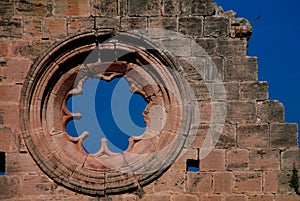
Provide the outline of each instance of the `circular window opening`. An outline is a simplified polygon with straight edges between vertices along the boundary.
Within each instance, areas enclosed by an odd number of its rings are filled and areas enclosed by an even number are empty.
[[[194,102],[195,98],[190,98],[189,89],[178,74],[178,67],[169,54],[162,51],[141,36],[130,33],[121,34],[116,36],[110,32],[104,31],[96,36],[92,33],[87,33],[72,37],[56,44],[36,60],[29,73],[23,87],[20,106],[20,119],[22,127],[23,138],[32,156],[43,171],[55,181],[73,190],[92,195],[105,195],[133,191],[150,183],[162,174],[177,158],[190,139],[186,139],[194,132],[195,116],[197,112]],[[98,81],[97,87],[92,87],[101,98],[102,83],[109,84],[115,84],[114,89],[129,88],[133,91],[126,100],[115,95],[119,90],[113,90],[111,97],[111,105],[117,105],[110,108],[116,124],[120,130],[129,136],[128,144],[123,147],[114,142],[111,147],[104,139],[99,143],[99,139],[92,140],[100,146],[93,149],[85,148],[84,142],[89,138],[83,131],[92,133],[88,127],[78,131],[75,122],[80,122],[85,115],[74,107],[74,99],[87,95],[84,85],[92,84]],[[108,124],[101,119],[107,115],[101,115],[100,111],[109,108],[104,104],[97,104],[91,109],[100,110],[91,114],[95,117],[88,120],[100,121],[99,125]],[[133,122],[122,123],[118,119],[124,119],[120,114],[120,109],[135,110],[141,120],[134,120],[134,113],[127,114]],[[142,105],[139,110],[135,108],[137,104],[133,98],[137,96]],[[112,133],[102,133],[107,140],[111,142]],[[141,132],[136,132],[126,126],[131,123]],[[78,133],[67,130],[72,127],[72,121]],[[122,100],[130,106],[121,107]],[[97,95],[88,100],[98,101]],[[92,105],[88,103],[82,103],[83,105],[79,108]],[[113,147],[123,150],[118,153]],[[126,87],[121,84],[127,82]]]
[[[105,139],[109,150],[115,153],[123,153],[128,148],[129,142],[129,138],[132,136],[138,136],[144,133],[146,128],[143,113],[146,107],[147,103],[141,95],[132,92],[128,83],[124,77],[116,78],[110,81],[88,78],[83,85],[83,92],[84,93],[72,96],[67,100],[67,109],[73,113],[80,113],[81,118],[77,120],[73,119],[68,122],[66,126],[66,132],[73,137],[78,137],[87,133],[89,134],[84,139],[82,145],[85,152],[89,154],[95,154],[101,149],[101,139]]]

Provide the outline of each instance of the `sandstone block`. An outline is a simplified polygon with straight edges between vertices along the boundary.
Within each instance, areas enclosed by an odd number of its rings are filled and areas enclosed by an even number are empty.
[[[247,42],[246,40],[227,38],[219,38],[221,39],[217,39],[217,43],[216,54],[220,56],[227,57],[234,57],[238,55],[239,55],[242,57],[246,57],[247,53]]]
[[[249,192],[253,193],[254,192],[261,192],[262,190],[262,174],[259,172],[246,172],[242,173],[234,173],[235,179],[234,192],[244,193]]]
[[[19,85],[15,85],[12,84],[8,85],[0,85],[0,101],[6,102],[11,104],[13,103],[17,103],[19,101],[21,90],[21,86]],[[8,108],[4,108],[2,109],[6,109]],[[2,105],[3,107],[3,104]]]
[[[229,58],[229,56],[226,60],[225,65],[225,80],[228,81],[256,81],[258,80],[258,76],[257,72],[258,72],[257,58],[255,57],[247,57],[246,59],[239,57],[233,58],[235,57]]]
[[[42,0],[40,1],[17,1],[16,4],[16,10],[17,14],[24,16],[31,16],[42,17],[51,16],[52,14],[52,7],[51,3],[48,2],[50,1]]]
[[[202,195],[200,198],[201,201],[222,201],[222,197],[224,196],[214,195]]]
[[[158,201],[169,201],[171,200],[171,196],[170,195],[156,194],[146,194],[139,200],[144,201],[155,201],[153,200]]]
[[[241,99],[242,101],[255,100],[259,101],[260,100],[267,100],[268,98],[268,83],[266,82],[243,82],[241,85]]]
[[[290,184],[289,182],[292,176],[292,171],[279,171],[278,173],[277,171],[278,188],[277,193],[284,194],[286,194],[290,192],[294,192],[294,190],[291,186],[290,188]]]
[[[67,27],[68,35],[72,35],[81,33],[85,32],[90,31],[94,28],[94,19],[92,18],[69,18],[67,22]]]
[[[197,194],[213,192],[213,175],[210,173],[200,173],[188,172],[187,175],[187,192],[192,193],[199,193]]]
[[[125,18],[121,18],[121,28],[126,31],[129,31],[135,29],[145,29],[147,25],[147,19],[143,17],[123,17]]]
[[[10,43],[8,40],[0,40],[0,57],[7,57],[9,55],[9,51]]]
[[[205,159],[200,160],[200,171],[210,171],[221,170],[225,170],[225,150],[218,149],[214,149],[209,155],[204,158]]]
[[[116,0],[92,0],[91,3],[92,10],[91,12],[92,16],[115,16],[117,15],[118,7],[118,1]]]
[[[163,15],[170,16],[180,15],[185,16],[193,15],[198,16],[204,16],[211,15],[214,11],[214,5],[215,5],[213,0],[165,0],[163,3]]]
[[[227,153],[227,169],[230,170],[245,170],[249,169],[249,151],[246,149],[232,149],[234,150],[229,150]]]
[[[250,150],[250,169],[253,170],[279,170],[280,168],[280,159],[279,150],[275,149],[261,149],[259,150]]]
[[[1,176],[0,179],[0,199],[5,199],[14,197],[18,195],[20,195],[20,190],[21,186],[20,177],[16,176]]]
[[[226,121],[233,123],[239,123],[241,124],[246,123],[252,123],[256,122],[257,118],[256,117],[256,104],[253,102],[243,102],[229,101],[227,104],[227,110]]]
[[[16,149],[16,146],[14,140],[15,140],[14,137],[15,137],[13,132],[11,128],[3,126],[0,126],[0,151],[5,152],[11,152],[11,151]]]
[[[203,28],[203,17],[184,17],[179,19],[179,31],[183,34],[198,37],[202,35],[203,33],[202,26]]]
[[[274,201],[274,195],[249,195],[248,199],[249,197],[248,201]]]
[[[262,121],[260,122],[272,123],[277,122],[279,123],[284,122],[284,108],[283,104],[277,101],[269,100],[268,101],[258,102],[258,118]]]
[[[284,151],[281,155],[281,168],[284,170],[292,170],[294,166],[294,164],[296,169],[300,169],[300,149],[293,149],[295,150],[290,150]]]
[[[264,178],[263,184],[264,188],[263,187],[264,191],[264,192],[273,193],[277,192],[278,188],[278,172],[276,171],[265,171],[264,174],[263,178]]]
[[[196,195],[184,194],[182,195],[177,195],[173,196],[173,201],[184,201],[182,200],[187,201],[198,201],[198,197]]]
[[[36,173],[40,172],[40,171],[37,165],[29,153],[24,154],[18,153],[8,153],[7,156],[7,173],[11,175],[20,175],[25,173],[29,174],[30,173]]]
[[[23,195],[42,195],[40,194],[47,195],[52,195],[54,192],[55,186],[54,182],[50,180],[47,176],[33,175],[27,175],[23,176],[22,184],[22,188],[21,191]]]
[[[42,21],[41,19],[37,19],[27,18],[25,19],[24,20],[24,36],[28,37],[37,38],[42,38]]]
[[[6,65],[2,68],[0,68],[0,72],[2,79],[2,83],[23,83],[25,79],[31,65],[31,63],[29,60],[25,59],[10,59],[12,60],[7,60],[7,61]]]
[[[54,5],[54,15],[60,17],[89,17],[90,15],[90,1],[88,0],[72,1],[74,0],[55,0],[53,1]]]
[[[191,49],[189,45],[190,39],[186,38],[179,38],[173,37],[175,38],[170,38],[161,40],[161,42],[163,46],[164,47],[175,55],[178,56],[186,57],[190,55],[191,51]]]
[[[237,142],[239,147],[242,148],[268,148],[269,144],[269,126],[266,124],[257,124],[259,125],[254,124],[252,125],[242,125],[238,126],[237,131]]]
[[[204,49],[206,53],[210,56],[215,55],[216,51],[217,45],[216,39],[208,38],[206,38],[200,37],[196,39],[197,44],[202,48],[203,48],[203,51]],[[206,56],[202,54],[198,54],[198,52],[196,52],[195,48],[193,48],[192,55],[199,56]]]
[[[298,138],[298,129],[297,124],[291,124],[285,123],[287,124],[271,124],[270,129],[270,144],[271,148],[275,148],[286,147],[284,148],[291,147],[297,147],[298,143],[297,144]]]
[[[148,21],[148,27],[151,28],[160,28],[169,30],[173,31],[177,31],[177,19],[175,18],[159,17],[150,17]]]
[[[233,180],[233,176],[232,173],[214,173],[213,179],[213,183],[214,193],[231,193],[232,191]]]
[[[191,7],[191,14],[194,15],[205,16],[212,15],[215,10],[215,4],[213,0],[193,0],[189,1],[182,1],[188,3]]]
[[[240,195],[236,194],[238,195],[229,195],[225,197],[225,201],[246,201],[247,200],[247,196],[245,195]]]
[[[175,16],[179,14],[180,14],[181,10],[180,12],[180,0],[167,0],[163,1],[163,15],[166,16]],[[186,7],[184,5],[182,9],[184,9],[185,11]]]
[[[278,194],[277,196],[276,194],[275,200],[278,201],[299,201],[299,195],[282,195]]]
[[[217,16],[209,16],[204,19],[204,36],[217,37],[223,37],[228,36],[229,32],[229,18]]]
[[[223,128],[223,132],[220,134],[219,139],[219,140],[216,145],[216,148],[224,149],[233,148],[231,147],[236,147],[236,126],[231,124],[225,124]]]
[[[7,0],[5,1],[0,1],[0,9],[1,17],[3,18],[10,19],[14,14],[14,1],[11,1]]]
[[[66,36],[66,19],[64,18],[47,18],[43,20],[43,38],[62,38]]]
[[[13,41],[12,43],[12,47],[14,55],[18,56],[22,56],[28,58],[32,60],[38,58],[36,57],[45,52],[51,45],[52,44],[50,40],[41,40],[33,41],[30,43],[21,40],[19,41]]]
[[[0,19],[0,37],[7,37],[18,38],[22,37],[22,23],[21,19],[17,19],[13,18],[5,19],[1,18],[3,19]]]
[[[112,196],[111,201],[137,201],[139,200],[137,195],[129,194],[125,194],[121,195],[116,195]]]
[[[129,0],[128,3],[128,12],[130,16],[158,16],[160,13],[160,1],[158,0],[151,0],[147,1],[141,0]]]
[[[184,171],[180,170],[174,170],[174,169],[168,171],[155,181],[154,186],[154,192],[157,193],[162,193],[171,192],[175,193],[175,192],[179,193],[180,192],[182,193],[184,189],[184,185],[185,177]]]

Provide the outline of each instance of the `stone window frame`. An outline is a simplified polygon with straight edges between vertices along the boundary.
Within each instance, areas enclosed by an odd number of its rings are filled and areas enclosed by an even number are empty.
[[[109,63],[95,63],[82,67],[83,59],[97,47],[96,41],[101,43],[117,35],[111,31],[104,30],[98,33],[89,32],[73,36],[55,44],[35,61],[28,74],[22,90],[20,106],[20,118],[23,138],[28,150],[41,169],[52,179],[70,189],[83,193],[93,195],[106,195],[134,191],[150,183],[162,174],[173,163],[187,143],[187,138],[192,126],[189,111],[189,105],[182,104],[185,91],[184,85],[177,84],[182,81],[170,72],[178,67],[170,55],[166,52],[158,50],[153,44],[132,33],[122,33],[118,39],[117,47],[135,54],[139,58],[134,61],[117,61]],[[68,135],[65,131],[65,126],[68,121],[76,117],[66,109],[66,101],[70,96],[82,92],[82,83],[89,77],[96,77],[108,80],[112,79],[116,76],[122,76],[131,69],[143,65],[143,61],[151,65],[151,70],[142,70],[141,79],[147,80],[149,76],[158,81],[161,85],[143,87],[139,93],[149,100],[144,114],[148,114],[152,105],[162,105],[168,114],[165,126],[158,134],[151,138],[147,137],[147,131],[140,137],[131,137],[129,141],[129,148],[122,154],[111,153],[107,148],[105,141],[102,141],[102,147],[97,154],[88,154],[83,151],[81,145],[85,135],[75,138]],[[140,84],[134,78],[126,77],[131,86]],[[116,44],[109,44],[101,48],[116,48]],[[150,117],[145,116],[146,125],[149,126]],[[101,65],[106,70],[101,73]]]

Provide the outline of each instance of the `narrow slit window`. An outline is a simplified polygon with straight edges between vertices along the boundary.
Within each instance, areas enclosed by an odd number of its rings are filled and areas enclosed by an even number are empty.
[[[5,152],[0,152],[0,176],[5,175]]]
[[[200,162],[199,160],[187,159],[186,164],[186,171],[191,172],[199,172],[199,166]]]

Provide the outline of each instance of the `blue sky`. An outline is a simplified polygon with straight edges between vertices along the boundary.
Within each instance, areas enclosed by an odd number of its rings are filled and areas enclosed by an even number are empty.
[[[269,85],[269,98],[272,100],[278,100],[284,104],[286,121],[300,124],[300,108],[299,104],[300,96],[300,57],[299,53],[300,41],[300,14],[299,10],[300,4],[300,0],[274,0],[270,1],[262,0],[215,0],[218,4],[222,6],[225,11],[230,10],[234,10],[237,14],[237,16],[247,18],[253,26],[253,33],[249,42],[248,55],[251,56],[257,56],[259,63],[259,81],[267,81]],[[260,16],[258,20],[256,19]]]

